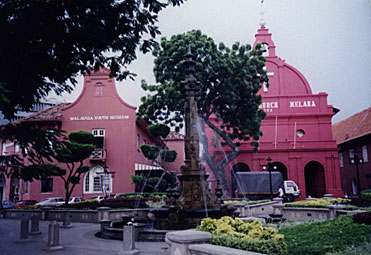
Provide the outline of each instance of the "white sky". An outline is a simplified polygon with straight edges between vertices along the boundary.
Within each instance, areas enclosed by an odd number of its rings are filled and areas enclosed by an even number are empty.
[[[300,71],[307,79],[314,93],[324,92],[328,93],[328,103],[342,110],[332,118],[335,123],[371,106],[371,0],[264,0],[264,18],[266,22],[266,26],[272,34],[272,38],[276,46],[276,55],[280,57]],[[194,29],[199,29],[204,33],[214,39],[216,43],[223,42],[230,47],[235,42],[254,44],[255,39],[254,35],[258,30],[261,17],[261,7],[260,0],[189,0],[179,7],[168,7],[160,13],[158,25],[162,34],[157,39],[164,37],[170,38],[173,34],[184,33]],[[144,55],[139,53],[137,60],[130,65],[129,69],[138,75],[135,81],[127,80],[116,84],[120,96],[129,104],[139,106],[141,96],[145,95],[139,86],[142,78],[154,84],[153,70],[153,58],[150,53]],[[71,95],[66,95],[58,101],[72,101],[76,99],[81,90],[82,78],[79,78],[79,85]]]

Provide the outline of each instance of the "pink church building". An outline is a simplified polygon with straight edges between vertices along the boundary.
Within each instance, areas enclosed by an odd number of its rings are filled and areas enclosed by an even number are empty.
[[[264,100],[260,107],[268,114],[262,122],[263,137],[259,141],[259,153],[252,153],[252,147],[247,143],[242,144],[239,156],[228,165],[227,171],[232,195],[237,188],[237,183],[232,172],[245,171],[261,171],[266,167],[269,156],[272,160],[274,170],[282,172],[283,179],[296,181],[304,198],[309,196],[316,197],[321,197],[325,194],[332,194],[337,197],[343,197],[343,192],[341,188],[337,142],[333,139],[331,119],[338,110],[327,103],[327,94],[322,92],[317,94],[312,93],[309,83],[300,72],[275,54],[275,45],[267,28],[261,26],[256,35],[255,45],[260,42],[266,50],[266,68],[269,79],[269,88],[264,84],[260,92]],[[224,157],[223,149],[219,147],[212,152],[215,157],[220,159]],[[223,147],[224,150],[228,151],[228,147]],[[209,179],[212,180],[212,173]]]
[[[155,174],[163,171],[159,166],[153,166],[151,161],[146,159],[141,153],[139,148],[140,144],[154,144],[165,147],[165,142],[151,137],[144,122],[136,122],[136,108],[125,103],[118,94],[115,87],[115,80],[109,77],[109,70],[103,68],[98,72],[84,76],[84,83],[82,91],[78,98],[73,103],[63,103],[24,118],[22,121],[35,122],[41,128],[56,128],[68,131],[87,130],[95,136],[96,149],[85,163],[92,167],[83,177],[73,191],[72,196],[88,198],[92,196],[103,195],[101,177],[110,172],[108,180],[109,193],[118,193],[135,192],[135,187],[129,176],[151,171]],[[39,201],[48,197],[64,197],[64,186],[62,180],[58,177],[53,177],[27,183],[16,178],[8,179],[0,175],[1,198],[12,200],[16,197],[20,200],[33,199]],[[179,144],[183,144],[183,135],[171,133],[166,142],[169,149],[176,148],[178,153],[177,161],[169,165],[170,172],[180,169],[184,159],[184,152]],[[2,155],[19,152],[19,148],[11,142],[5,141],[0,149]]]

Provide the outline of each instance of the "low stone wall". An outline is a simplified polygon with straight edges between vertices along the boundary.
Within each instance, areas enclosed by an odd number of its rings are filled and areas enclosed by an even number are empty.
[[[301,221],[307,221],[311,220],[320,221],[330,219],[329,213],[329,209],[327,208],[309,208],[283,207],[282,210],[282,214],[284,218],[289,219]]]
[[[248,204],[235,204],[239,213],[239,217],[266,217],[270,214],[274,213],[275,208],[274,210],[275,205],[282,205],[282,198],[274,198],[273,201],[262,203],[250,205]]]
[[[167,232],[165,241],[170,245],[170,255],[176,255],[180,254],[185,255],[260,255],[260,253],[256,253],[225,247],[208,244],[206,243],[211,237],[210,233],[192,230],[185,230],[181,231]]]
[[[46,220],[50,221],[54,220],[59,221],[63,221],[66,213],[67,213],[70,220],[70,222],[93,223],[99,223],[103,219],[108,219],[112,221],[121,220],[122,216],[131,215],[135,216],[136,220],[143,220],[147,219],[147,215],[150,211],[150,208],[144,209],[137,209],[113,210],[107,206],[103,208],[97,208],[97,210],[60,210],[52,208],[42,208],[42,210],[33,210],[11,209],[6,209],[5,212],[4,218],[11,219],[20,219],[25,217],[30,218],[32,214],[38,215],[40,220]]]
[[[345,206],[339,205],[331,205],[326,208],[313,208],[291,207],[284,207],[280,208],[281,211],[284,218],[289,219],[300,221],[310,221],[308,220],[321,221],[336,218],[341,215],[350,215],[358,213],[364,211],[360,210],[353,210],[355,211],[344,210]]]

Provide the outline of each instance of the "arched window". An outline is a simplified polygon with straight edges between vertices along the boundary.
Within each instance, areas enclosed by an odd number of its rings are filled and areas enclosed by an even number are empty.
[[[95,166],[90,169],[90,171],[85,174],[83,183],[84,185],[83,189],[84,193],[103,193],[102,186],[102,178],[105,174],[104,175],[104,170],[102,166]],[[112,180],[110,177],[110,184],[107,191],[109,192],[111,190],[112,184]]]

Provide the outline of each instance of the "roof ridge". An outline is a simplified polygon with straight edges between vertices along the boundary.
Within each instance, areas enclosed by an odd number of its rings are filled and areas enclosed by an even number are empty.
[[[370,108],[364,110],[366,111],[361,119],[358,123],[358,124],[353,127],[353,129],[349,132],[350,133],[345,135],[348,137],[349,137],[357,130],[360,125],[364,122],[371,110],[371,106]],[[363,111],[359,113],[363,114],[361,113],[365,111]]]

